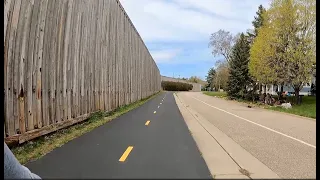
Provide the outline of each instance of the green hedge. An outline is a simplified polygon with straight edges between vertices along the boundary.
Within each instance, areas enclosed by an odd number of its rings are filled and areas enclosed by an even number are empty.
[[[179,82],[163,81],[162,80],[161,85],[163,89],[163,90],[172,91],[188,91],[193,89],[193,85],[191,84]]]

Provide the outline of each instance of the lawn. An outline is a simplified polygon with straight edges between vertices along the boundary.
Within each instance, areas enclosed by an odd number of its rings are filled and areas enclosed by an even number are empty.
[[[226,92],[222,92],[208,91],[204,91],[203,94],[216,97],[224,97],[222,98],[227,97],[227,93]]]
[[[316,119],[316,97],[314,96],[303,96],[302,99],[302,104],[300,105],[293,105],[291,109],[285,109],[281,107],[274,107],[274,106],[266,108],[269,109],[284,112],[298,115],[312,118]]]
[[[314,96],[303,96],[302,99],[302,104],[300,105],[293,105],[291,109],[285,109],[281,107],[277,106],[269,106],[265,108],[266,109],[268,109],[293,114],[302,116],[316,119],[316,97]],[[223,98],[227,97],[227,96],[226,92],[215,92],[205,91],[202,93],[211,96],[219,97]],[[290,97],[290,102],[294,102],[294,97]],[[246,102],[248,101],[238,100],[241,102]]]

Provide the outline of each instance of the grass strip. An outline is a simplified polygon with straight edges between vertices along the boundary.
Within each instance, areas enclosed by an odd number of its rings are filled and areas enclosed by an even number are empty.
[[[249,103],[251,105],[270,110],[288,113],[311,118],[316,119],[316,97],[314,96],[302,96],[302,104],[300,105],[292,105],[292,108],[288,109],[286,109],[280,106],[271,106],[267,105],[257,102],[253,103],[252,101],[249,101],[241,99],[237,99],[236,101],[245,103]],[[222,99],[227,99],[227,93],[225,92],[214,92],[205,91],[203,94],[215,97],[224,98]],[[295,101],[294,97],[288,97],[288,100],[290,100],[290,102],[295,102]]]

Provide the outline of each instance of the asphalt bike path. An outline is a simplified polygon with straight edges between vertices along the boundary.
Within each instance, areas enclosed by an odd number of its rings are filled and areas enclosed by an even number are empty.
[[[38,160],[31,162],[26,165],[33,172],[44,178],[207,178],[211,178],[208,168],[198,149],[178,108],[172,92],[164,92],[137,108],[77,138],[54,150]]]

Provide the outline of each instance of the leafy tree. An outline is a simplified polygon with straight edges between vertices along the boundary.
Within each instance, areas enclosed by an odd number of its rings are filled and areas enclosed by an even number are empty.
[[[196,76],[192,76],[187,80],[190,82],[194,83],[198,83],[202,81],[201,78],[200,78]]]
[[[229,32],[221,29],[220,30],[216,32],[211,34],[209,45],[209,48],[211,45],[212,49],[212,54],[215,56],[220,56],[222,55],[229,63],[230,57],[230,53],[231,55],[232,48],[237,39],[239,35],[233,35]]]
[[[227,87],[227,92],[228,96],[235,98],[245,98],[245,97],[247,93],[248,84],[251,84],[252,82],[251,78],[249,74],[248,66],[249,58],[249,54],[250,48],[248,39],[242,32],[239,39],[236,43],[233,48],[230,61],[229,64],[229,74],[230,74]]]
[[[206,79],[208,86],[209,87],[212,89],[214,86],[214,79],[216,74],[216,70],[214,68],[210,68],[208,72],[208,76],[207,74]]]
[[[163,89],[163,90],[172,91],[188,91],[193,89],[193,85],[191,84],[179,82],[166,81],[162,81],[161,84],[161,85]]]
[[[251,46],[253,42],[256,37],[257,37],[259,28],[263,25],[263,21],[264,21],[263,15],[266,11],[266,10],[261,4],[258,8],[258,11],[256,13],[256,17],[255,15],[253,22],[252,20],[252,24],[254,28],[253,30],[247,30],[247,34],[248,40],[250,43]],[[257,85],[258,86],[253,86],[253,88],[254,90],[259,87],[259,92],[261,95],[262,85],[257,79],[253,78],[255,81]]]
[[[271,2],[271,7],[263,14],[264,22],[263,26],[258,31],[258,35],[255,40],[250,51],[249,71],[254,77],[267,84],[289,84],[294,88],[297,102],[298,104],[299,92],[302,87],[302,85],[310,80],[312,69],[315,63],[315,35],[316,29],[315,0],[275,0]]]

